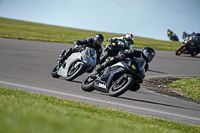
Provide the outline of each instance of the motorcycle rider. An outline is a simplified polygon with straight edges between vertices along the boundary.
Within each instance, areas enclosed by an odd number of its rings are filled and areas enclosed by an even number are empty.
[[[146,60],[145,71],[147,71],[149,67],[148,63],[151,62],[155,55],[156,54],[153,48],[149,47],[144,47],[141,51],[133,49],[132,49],[128,51],[120,52],[118,56],[116,56],[109,58],[103,63],[101,65],[97,65],[95,69],[97,73],[99,73],[104,69],[107,67],[112,65],[118,62],[126,60],[129,60],[134,57],[141,57],[141,56]],[[138,90],[140,87],[140,84],[138,84],[143,82],[142,80],[138,80],[138,82],[137,82],[132,86],[137,87],[132,90]],[[139,88],[137,88],[138,86]]]
[[[185,39],[187,37],[194,35],[200,38],[200,32],[197,33],[193,32],[190,34],[189,34],[184,31],[182,35],[182,38]]]
[[[187,38],[185,37],[190,37],[190,35],[193,39],[193,40],[197,47],[200,52],[200,32],[197,33],[193,32],[190,34],[189,34],[184,31],[182,35],[183,39]]]
[[[82,45],[93,48],[96,50],[97,54],[97,65],[100,60],[100,56],[102,52],[102,48],[101,44],[102,44],[104,40],[104,36],[103,35],[98,33],[98,34],[95,35],[94,38],[85,38],[81,40],[78,40],[74,41],[74,47],[67,50],[68,51],[63,50],[60,55],[58,60],[58,64],[61,65],[64,61],[65,60],[69,57],[72,53],[80,51],[79,50],[79,46]]]
[[[124,49],[128,49],[129,50],[133,48],[134,44],[133,38],[133,34],[129,33],[128,32],[125,36],[119,37],[114,37],[109,39],[110,42],[112,42],[116,39],[117,39],[124,42]]]
[[[172,32],[169,28],[167,31],[168,38],[170,39],[170,38],[173,33],[173,30]]]
[[[133,48],[134,44],[133,38],[133,34],[129,33],[128,32],[125,36],[119,37],[114,37],[109,39],[109,43],[110,41],[111,43],[116,41],[117,40],[122,41],[120,42],[124,42],[122,48],[122,50],[129,50]],[[99,64],[103,63],[109,56],[112,56],[112,51],[110,51],[109,49],[104,53],[103,54],[100,58]]]
[[[184,31],[183,30],[182,38],[185,39],[185,38],[195,34],[195,32],[192,32],[192,34],[189,34]]]
[[[169,29],[167,31],[168,38],[172,41],[179,41],[178,36]]]

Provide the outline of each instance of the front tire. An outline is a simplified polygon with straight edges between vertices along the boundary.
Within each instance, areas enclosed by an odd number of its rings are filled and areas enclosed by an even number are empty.
[[[182,46],[177,49],[175,54],[179,56],[181,54],[187,50],[187,47],[184,45]]]
[[[92,76],[87,76],[89,77],[85,78],[81,84],[81,87],[83,91],[91,92],[95,90],[95,88],[93,86],[94,80],[96,79],[92,78],[90,77]]]
[[[82,64],[80,64],[75,68],[74,69],[75,64],[79,62],[76,62],[74,65],[69,68],[66,78],[66,80],[71,81],[77,77],[82,74],[85,68],[86,67]]]
[[[119,83],[117,83],[118,81],[121,77],[120,76],[117,80],[113,81],[112,85],[109,89],[109,95],[115,97],[116,97],[123,94],[124,93],[131,87],[134,82],[134,81],[133,77],[129,77],[123,78],[123,80]]]
[[[59,78],[60,77],[57,73],[59,69],[57,64],[57,66],[52,70],[51,75],[53,78]]]

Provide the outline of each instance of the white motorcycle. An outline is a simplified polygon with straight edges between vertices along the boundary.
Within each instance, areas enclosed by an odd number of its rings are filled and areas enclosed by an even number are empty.
[[[93,69],[96,64],[97,58],[97,54],[95,49],[88,47],[83,48],[79,48],[79,52],[72,53],[61,65],[58,64],[52,71],[51,73],[52,77],[56,78],[63,77],[67,80],[70,81],[81,75],[86,72],[92,72]]]

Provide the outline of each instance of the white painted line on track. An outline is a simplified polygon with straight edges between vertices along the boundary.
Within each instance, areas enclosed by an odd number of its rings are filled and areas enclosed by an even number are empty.
[[[20,84],[13,83],[2,81],[0,81],[0,84],[9,85],[17,87],[27,88],[28,89],[41,91],[46,92],[62,95],[65,95],[66,96],[78,98],[86,100],[96,101],[97,102],[109,104],[119,106],[135,109],[139,110],[148,111],[155,113],[166,115],[168,115],[176,117],[184,118],[193,120],[200,121],[200,118],[197,118],[183,115],[172,113],[161,111],[151,109],[140,107],[135,106],[131,105],[127,105],[119,103],[109,101],[93,98],[83,96],[67,93],[61,92],[50,90],[40,88],[31,86],[28,86]]]

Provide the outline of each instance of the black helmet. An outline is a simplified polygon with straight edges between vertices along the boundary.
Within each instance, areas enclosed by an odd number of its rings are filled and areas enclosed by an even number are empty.
[[[104,40],[104,38],[102,34],[96,34],[94,37],[94,41],[95,45],[101,46],[101,45]]]
[[[149,47],[144,47],[141,52],[142,52],[142,54],[143,58],[148,62],[151,62],[155,55],[156,54],[153,48]]]

